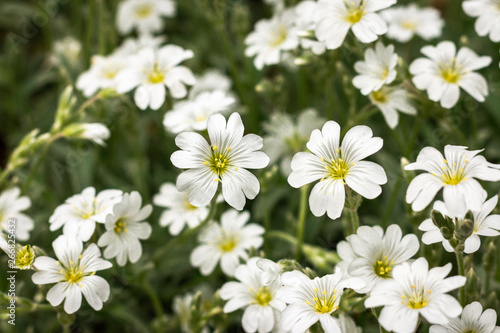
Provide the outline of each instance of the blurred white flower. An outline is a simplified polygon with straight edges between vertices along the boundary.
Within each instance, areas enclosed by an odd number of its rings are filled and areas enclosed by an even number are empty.
[[[351,276],[358,277],[366,282],[366,286],[358,292],[365,293],[369,293],[376,284],[392,277],[392,272],[394,267],[408,260],[416,254],[419,248],[419,241],[415,234],[409,234],[402,237],[402,233],[401,229],[398,225],[394,224],[388,227],[385,234],[379,226],[372,227],[364,226],[359,227],[356,234],[351,235],[347,237],[347,241],[341,241],[337,246],[338,253],[342,260],[338,265]]]
[[[283,51],[295,49],[299,43],[299,39],[296,32],[295,23],[295,12],[293,8],[277,13],[270,19],[262,19],[256,23],[254,31],[249,34],[245,40],[247,47],[245,52],[246,56],[251,57],[255,56],[254,63],[255,67],[260,70],[266,65],[278,64],[281,60]]]
[[[300,43],[303,49],[310,49],[314,54],[319,55],[324,53],[326,49],[324,42],[321,42],[308,37],[314,37],[314,30],[317,24],[318,20],[318,2],[309,0],[299,2],[295,8],[296,18],[296,25],[297,33],[300,38]]]
[[[54,42],[53,51],[55,57],[55,61],[59,62],[62,60],[67,62],[72,65],[74,65],[78,63],[79,58],[82,46],[82,43],[77,39],[70,36],[65,37],[65,38],[58,40]]]
[[[353,78],[353,85],[360,90],[363,95],[368,95],[370,92],[377,91],[384,85],[388,84],[394,81],[397,73],[395,69],[398,61],[398,55],[394,53],[394,46],[390,45],[386,47],[380,41],[376,44],[375,49],[367,48],[364,54],[364,61],[359,61],[355,63],[354,67],[358,75]]]
[[[318,40],[324,42],[327,49],[336,49],[341,46],[350,28],[358,40],[364,43],[370,43],[377,40],[378,36],[387,33],[387,26],[384,20],[375,12],[389,7],[396,3],[397,0],[388,0],[384,1],[376,0],[354,0],[350,1],[338,0],[319,0],[317,9],[318,23],[315,30]]]
[[[170,183],[165,183],[160,187],[160,192],[154,196],[153,201],[155,205],[168,208],[162,213],[159,223],[163,228],[169,226],[170,233],[175,236],[179,234],[186,225],[190,228],[193,228],[199,225],[207,216],[209,211],[207,206],[201,207],[196,207],[190,204],[188,200],[188,192],[179,192],[174,184]]]
[[[16,239],[24,241],[29,240],[29,233],[34,227],[34,222],[32,218],[22,213],[22,212],[31,207],[31,200],[26,196],[20,196],[21,192],[18,187],[14,188],[8,189],[0,193],[0,229],[10,234],[15,234]]]
[[[262,146],[262,138],[254,134],[248,134],[243,137],[244,127],[239,113],[232,113],[227,122],[223,115],[217,114],[210,116],[207,127],[211,145],[198,133],[190,132],[184,132],[178,135],[175,140],[176,144],[181,150],[174,152],[171,156],[171,160],[174,166],[183,169],[190,169],[180,174],[177,180],[177,189],[182,192],[189,192],[188,200],[193,205],[198,207],[208,205],[214,196],[220,182],[222,186],[222,193],[225,201],[231,206],[241,211],[246,203],[245,197],[252,199],[258,194],[260,187],[258,179],[246,169],[260,169],[268,165],[270,159],[265,153],[258,151]]]
[[[143,221],[152,213],[152,205],[146,205],[141,210],[142,198],[138,192],[134,191],[133,192],[124,194],[120,202],[113,206],[113,212],[107,215],[105,226],[107,231],[99,238],[98,243],[99,247],[106,247],[103,254],[106,259],[115,258],[119,266],[124,266],[128,261],[134,263],[138,261],[142,254],[142,247],[139,240],[144,240],[150,237],[152,230],[150,224]]]
[[[104,146],[105,145],[104,140],[106,140],[110,137],[110,133],[108,128],[104,125],[100,123],[86,123],[81,125],[83,128],[83,132],[81,135],[82,138],[90,140],[102,146]]]
[[[464,307],[461,318],[457,318],[451,319],[447,325],[431,325],[429,332],[432,333],[471,333],[469,332],[478,333],[500,333],[500,326],[496,326],[497,315],[494,309],[488,309],[483,312],[482,304],[476,301]]]
[[[120,34],[124,35],[130,33],[135,27],[139,34],[149,34],[159,32],[163,27],[162,17],[173,17],[176,13],[176,6],[174,0],[125,0],[119,4],[116,20],[117,27]]]
[[[443,267],[436,267],[429,270],[428,263],[425,258],[419,258],[410,264],[406,262],[395,267],[393,271],[393,278],[380,282],[375,286],[365,303],[365,307],[370,308],[384,306],[378,318],[379,322],[386,330],[398,333],[414,333],[421,314],[430,324],[447,324],[451,318],[457,317],[462,312],[462,308],[457,300],[447,293],[464,285],[467,279],[463,276],[455,276],[446,278],[453,265],[449,263]]]
[[[498,196],[493,196],[492,198],[485,202],[486,196],[486,192],[483,191],[484,195],[482,200],[483,204],[480,210],[472,210],[474,226],[473,232],[465,241],[464,246],[464,253],[471,253],[476,252],[479,248],[481,243],[480,236],[484,236],[491,237],[500,235],[500,215],[490,215],[496,207],[498,202]],[[453,248],[450,244],[448,240],[444,239],[439,228],[428,218],[420,224],[419,229],[425,232],[422,236],[422,242],[426,244],[431,244],[439,242],[442,242],[444,248],[449,252],[454,252]],[[433,206],[433,209],[451,218],[455,221],[455,219],[461,220],[465,218],[465,216],[454,216],[447,210],[443,201],[436,201]]]
[[[290,166],[293,155],[298,152],[305,150],[307,142],[311,132],[325,123],[325,120],[319,116],[317,111],[313,109],[306,109],[299,114],[296,120],[291,115],[283,113],[273,113],[270,117],[269,122],[265,123],[263,126],[268,135],[264,136],[264,145],[263,150],[270,158],[270,163],[273,164],[281,160],[280,167],[284,175],[288,176],[292,171]]]
[[[340,314],[339,319],[340,332],[343,333],[362,333],[362,329],[360,327],[356,326],[356,324],[352,318],[346,315],[342,314]]]
[[[99,192],[96,196],[96,189],[93,187],[87,187],[79,194],[74,195],[66,200],[65,203],[56,208],[49,220],[51,232],[63,227],[63,234],[68,235],[74,235],[79,239],[85,242],[89,240],[94,233],[96,227],[96,223],[100,223],[104,224],[108,214],[112,212],[113,205],[121,201],[122,195],[122,191],[118,190],[106,190]]]
[[[253,248],[257,249],[262,245],[263,241],[262,235],[264,232],[264,228],[254,223],[246,224],[251,216],[248,212],[239,213],[231,209],[222,214],[220,219],[220,223],[212,223],[200,233],[198,239],[201,244],[192,251],[190,258],[191,264],[195,267],[199,267],[202,274],[207,275],[211,274],[219,262],[222,270],[227,276],[233,276],[237,267],[238,267],[240,258],[246,261],[248,258],[248,249]]]
[[[399,88],[382,87],[380,90],[371,92],[369,96],[370,101],[376,106],[378,107],[389,127],[393,129],[398,125],[399,119],[398,111],[410,115],[416,115],[417,111],[414,106],[410,102],[406,90]]]
[[[139,36],[136,38],[129,38],[125,39],[119,47],[115,50],[113,54],[117,55],[128,56],[134,55],[138,53],[142,50],[146,48],[157,49],[166,41],[166,37],[162,36],[155,36],[144,34]]]
[[[405,166],[405,170],[422,170],[427,172],[417,176],[411,181],[406,194],[406,202],[412,205],[413,211],[418,212],[427,207],[434,198],[438,191],[444,188],[443,193],[444,202],[448,211],[455,216],[464,216],[468,210],[480,211],[484,200],[484,190],[481,185],[476,179],[487,181],[500,181],[500,165],[489,163],[483,156],[477,155],[483,150],[467,151],[467,147],[446,145],[444,149],[445,157],[433,147],[426,147],[421,150],[415,162]]]
[[[196,82],[191,70],[184,66],[178,65],[185,60],[193,57],[193,52],[174,45],[166,45],[157,50],[150,48],[142,49],[137,55],[129,57],[129,66],[117,75],[118,84],[116,88],[118,93],[125,93],[137,87],[134,97],[135,103],[140,109],[145,110],[148,106],[154,110],[158,109],[164,104],[166,92],[165,87],[168,87],[170,93],[173,98],[183,98],[188,94],[185,85],[192,85]]]
[[[412,62],[409,69],[411,74],[414,76],[412,80],[416,87],[421,90],[427,90],[428,95],[430,100],[440,103],[443,108],[451,108],[457,103],[460,95],[460,88],[463,89],[479,102],[483,102],[488,93],[488,88],[487,83],[484,77],[474,71],[488,66],[491,62],[491,57],[485,56],[480,57],[470,49],[466,47],[461,47],[457,54],[455,45],[447,40],[439,43],[436,47],[430,46],[426,46],[420,50],[428,58],[419,58]]]
[[[99,248],[94,244],[90,244],[83,252],[83,246],[81,241],[71,236],[61,235],[53,242],[53,248],[58,260],[46,256],[38,257],[33,264],[37,271],[32,277],[33,284],[55,284],[47,293],[46,298],[52,306],[58,306],[65,298],[64,309],[69,314],[76,312],[81,306],[82,294],[93,309],[98,310],[102,309],[103,303],[107,301],[110,293],[110,287],[107,281],[102,277],[95,275],[96,271],[107,269],[113,266],[111,263],[101,258],[101,254]]]
[[[224,307],[224,313],[230,313],[236,311],[237,309],[244,308],[242,320],[242,325],[245,332],[254,333],[252,332],[266,333],[271,332],[275,327],[279,325],[281,314],[286,305],[283,301],[275,298],[276,291],[280,288],[279,280],[269,285],[262,284],[261,277],[263,272],[257,265],[258,257],[253,257],[248,260],[246,264],[238,266],[235,272],[235,278],[240,282],[228,282],[223,285],[220,291],[220,297],[227,302]]]
[[[178,102],[174,104],[174,109],[166,113],[164,118],[163,123],[167,131],[176,134],[185,131],[204,131],[207,127],[207,119],[213,114],[226,111],[235,103],[235,99],[227,93],[223,91],[214,91],[210,92],[206,91],[197,95],[193,99],[189,99],[185,101]]]
[[[193,303],[194,297],[193,293],[189,292],[185,294],[180,296],[175,296],[173,301],[172,308],[174,312],[178,317],[180,321],[182,332],[187,333],[192,333],[191,325],[195,322],[192,317],[193,308],[194,304]],[[201,329],[200,333],[210,333],[210,330],[206,326]],[[202,296],[203,299],[203,293]]]
[[[265,258],[262,258],[257,261],[256,265],[263,271],[260,275],[260,282],[265,286],[272,284],[276,281],[279,281],[279,277],[282,272],[282,268],[281,265],[270,260]]]
[[[475,24],[475,30],[479,36],[485,36],[489,35],[490,40],[494,42],[500,42],[500,8],[497,0],[467,0],[462,3],[463,10],[468,16],[477,17]]]
[[[111,88],[116,89],[118,83],[117,76],[122,70],[126,68],[128,64],[126,56],[114,54],[106,57],[98,55],[93,56],[91,60],[91,65],[90,69],[80,75],[77,80],[76,85],[77,89],[81,90],[86,97],[90,97],[99,90]]]
[[[191,99],[204,92],[220,91],[224,92],[229,93],[231,89],[232,83],[231,79],[224,74],[215,69],[211,69],[204,72],[201,76],[197,76],[195,84],[192,87],[190,91],[189,96]]]
[[[295,270],[296,271],[286,272],[282,274],[281,279],[282,287],[276,292],[276,297],[288,304],[282,315],[281,328],[286,331],[299,332],[304,332],[319,320],[323,329],[326,333],[336,333],[340,332],[339,322],[330,315],[338,309],[344,289],[349,288],[356,290],[363,288],[365,284],[360,278],[351,278],[343,279],[341,270],[334,273],[326,275],[321,278],[317,277],[312,280],[303,273]]]
[[[444,21],[441,17],[440,13],[437,9],[430,7],[421,8],[414,4],[407,5],[402,5],[385,10],[380,13],[387,23],[388,27],[387,37],[388,37],[402,43],[407,42],[416,35],[417,35],[425,40],[436,38],[441,36]]]
[[[380,185],[385,184],[387,179],[384,169],[376,163],[362,160],[382,149],[383,139],[373,136],[372,130],[366,126],[355,126],[346,133],[340,146],[340,125],[333,121],[327,121],[321,131],[315,128],[306,147],[312,152],[300,152],[295,155],[291,164],[292,172],[288,178],[289,184],[293,187],[298,188],[315,181],[320,180],[312,189],[309,200],[310,209],[315,216],[322,216],[326,212],[329,218],[336,219],[341,215],[344,206],[346,193],[345,185],[365,198],[372,199],[377,197],[382,191]]]

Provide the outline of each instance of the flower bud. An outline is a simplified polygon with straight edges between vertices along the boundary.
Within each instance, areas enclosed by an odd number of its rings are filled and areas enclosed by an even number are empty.
[[[457,240],[464,241],[473,234],[474,228],[474,224],[473,220],[469,219],[458,220],[457,225],[455,231],[455,236]]]

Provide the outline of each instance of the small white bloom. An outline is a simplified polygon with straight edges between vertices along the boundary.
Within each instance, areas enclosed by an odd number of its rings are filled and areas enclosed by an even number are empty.
[[[157,50],[150,48],[143,49],[136,55],[130,57],[129,67],[122,71],[117,77],[118,84],[116,88],[118,93],[125,93],[137,87],[134,97],[135,103],[140,109],[145,110],[148,106],[154,110],[158,109],[164,104],[166,92],[165,87],[168,87],[170,93],[173,98],[183,98],[188,94],[185,85],[192,85],[196,82],[192,72],[186,67],[178,65],[185,60],[193,57],[193,52],[174,45],[166,45]]]
[[[90,97],[98,91],[102,89],[107,89],[109,88],[116,89],[118,83],[117,76],[122,70],[126,68],[128,63],[126,57],[122,55],[113,55],[115,54],[106,57],[97,55],[92,57],[90,69],[80,75],[77,80],[76,85],[77,89],[81,90],[86,97]]]
[[[500,214],[488,215],[496,208],[498,201],[498,196],[495,196],[485,202],[486,197],[486,193],[484,192],[482,207],[478,210],[472,210],[474,226],[473,232],[465,241],[464,246],[464,253],[471,253],[475,252],[479,249],[481,242],[479,236],[484,236],[491,237],[500,235]],[[431,244],[439,242],[442,242],[444,248],[449,252],[454,252],[453,248],[448,241],[442,235],[439,228],[433,223],[431,219],[427,219],[419,225],[419,230],[425,231],[422,237],[422,242],[426,244]],[[448,212],[443,201],[436,201],[434,204],[433,209],[444,215],[447,215],[455,221],[455,219],[461,220],[465,218],[465,216],[455,216]]]
[[[122,191],[118,190],[105,190],[96,195],[96,191],[94,187],[87,187],[79,194],[74,195],[66,200],[65,203],[56,208],[49,220],[50,226],[50,230],[54,231],[64,226],[63,230],[63,234],[67,235],[72,234],[84,242],[89,240],[94,233],[96,227],[96,223],[105,223],[106,215],[112,212],[113,206],[121,200],[122,195]]]
[[[384,85],[388,84],[394,81],[397,73],[395,69],[398,61],[398,55],[394,53],[394,46],[390,45],[386,47],[381,42],[377,42],[375,49],[369,48],[365,51],[364,57],[364,61],[359,61],[355,63],[354,67],[358,75],[353,78],[353,85],[360,90],[363,95],[368,95],[370,92],[377,91]]]
[[[430,100],[440,103],[443,108],[451,108],[457,103],[460,95],[460,88],[463,89],[479,102],[483,102],[488,93],[488,88],[487,83],[484,77],[474,71],[488,66],[491,62],[491,57],[485,56],[479,56],[469,48],[461,47],[457,54],[455,45],[451,42],[447,41],[443,41],[436,46],[426,46],[420,50],[428,58],[419,58],[412,62],[409,69],[411,74],[414,76],[412,80],[416,87],[421,90],[427,90],[428,95]]]
[[[160,193],[154,196],[153,201],[155,205],[168,208],[161,215],[159,223],[163,227],[169,226],[169,230],[172,235],[178,235],[186,224],[189,228],[193,228],[199,225],[208,215],[208,206],[196,207],[190,204],[188,200],[188,192],[179,192],[174,184],[166,183],[160,187]]]
[[[274,262],[268,259],[262,258],[257,261],[257,266],[263,271],[261,275],[260,274],[261,279],[262,280],[260,280],[263,285],[267,286],[275,282],[275,281],[279,281],[279,277],[282,272],[282,268],[280,264]]]
[[[104,140],[106,140],[110,137],[110,133],[108,128],[104,125],[100,123],[84,123],[86,124],[82,124],[83,129],[83,133],[81,135],[82,138],[90,140],[102,146],[104,146],[105,145]]]
[[[354,0],[350,1],[338,0],[319,0],[317,12],[318,18],[318,23],[315,30],[318,40],[324,42],[328,49],[336,49],[341,46],[350,28],[356,37],[363,43],[370,43],[374,41],[381,35],[387,33],[387,26],[384,20],[375,12],[389,7],[396,3],[397,0],[388,0],[384,1],[376,0]]]
[[[311,192],[309,200],[310,209],[315,216],[322,216],[326,213],[332,220],[340,217],[345,201],[345,185],[364,197],[370,199],[376,198],[382,191],[380,185],[385,184],[387,179],[384,169],[376,163],[362,160],[382,149],[383,139],[373,136],[372,130],[366,126],[355,126],[346,133],[340,146],[340,125],[333,121],[327,121],[321,131],[315,128],[306,147],[312,152],[300,152],[295,155],[291,164],[292,172],[288,178],[289,184],[293,187],[297,188],[320,179]]]
[[[485,36],[489,35],[490,40],[494,42],[500,42],[500,6],[497,0],[465,0],[462,4],[463,9],[468,16],[477,17],[475,24],[475,30],[479,36]]]
[[[191,264],[195,267],[200,267],[200,270],[203,275],[208,275],[212,273],[219,261],[223,272],[229,276],[233,276],[239,264],[239,259],[248,260],[248,249],[253,248],[257,249],[262,245],[263,241],[262,235],[264,232],[264,228],[254,223],[246,224],[249,220],[250,214],[246,212],[239,213],[232,209],[222,214],[221,219],[221,224],[213,223],[203,230],[199,235],[198,239],[202,244],[194,249],[190,257]]]
[[[407,42],[417,35],[426,40],[436,38],[441,36],[442,30],[444,23],[439,11],[437,9],[430,7],[421,8],[414,4],[405,5],[395,7],[382,11],[381,14],[387,23],[388,27],[387,37],[403,43]]]
[[[22,212],[31,207],[31,200],[26,196],[19,197],[21,192],[19,188],[11,188],[0,193],[0,229],[11,234],[14,232],[16,239],[24,241],[29,240],[29,233],[34,227],[34,221],[28,216],[22,213]]]
[[[182,149],[173,153],[170,159],[177,168],[188,169],[177,178],[177,189],[182,192],[189,191],[188,201],[196,207],[207,206],[214,196],[220,182],[222,186],[222,193],[225,201],[234,208],[242,210],[245,204],[245,197],[251,199],[255,198],[261,188],[258,179],[246,169],[258,169],[266,167],[269,162],[269,158],[265,153],[258,151],[262,146],[262,138],[254,134],[248,134],[243,137],[244,127],[239,113],[233,113],[226,122],[225,118],[219,114],[212,115],[208,120],[207,130],[211,141],[211,146],[199,133],[189,132],[184,132],[178,135],[175,140],[177,146]]]
[[[399,115],[397,111],[411,115],[416,115],[417,111],[414,106],[410,102],[406,90],[397,88],[382,87],[380,90],[371,92],[369,96],[370,101],[376,106],[378,107],[387,123],[390,128],[394,129],[397,125],[399,121]]]
[[[282,288],[277,291],[276,297],[282,300],[288,304],[282,315],[281,328],[287,331],[298,332],[304,332],[319,320],[323,329],[326,333],[340,333],[339,321],[335,319],[330,315],[338,309],[344,289],[349,288],[357,290],[362,288],[366,285],[360,278],[351,278],[343,279],[341,269],[335,273],[326,275],[320,278],[318,277],[311,279],[301,272],[297,271],[287,272],[283,273],[281,277]]]
[[[53,248],[58,260],[45,256],[39,257],[35,260],[34,265],[38,271],[32,277],[32,281],[36,284],[51,284],[56,283],[48,292],[46,297],[52,306],[58,306],[65,298],[64,309],[69,314],[76,312],[81,307],[82,294],[93,309],[98,310],[102,309],[103,303],[108,300],[110,292],[110,287],[107,281],[102,277],[95,275],[96,271],[107,269],[113,266],[111,263],[101,258],[101,254],[99,248],[94,244],[90,244],[83,252],[83,246],[81,241],[71,236],[61,235],[53,242]]]
[[[429,332],[434,333],[500,333],[500,326],[496,326],[497,315],[494,309],[488,309],[483,312],[482,304],[476,301],[464,307],[461,318],[451,319],[447,325],[432,325]]]
[[[227,302],[224,307],[224,313],[230,313],[241,308],[245,308],[242,319],[242,326],[245,331],[251,333],[255,332],[264,333],[270,332],[279,324],[281,313],[285,307],[285,302],[275,298],[276,291],[281,287],[278,280],[269,285],[262,284],[261,279],[263,271],[257,266],[257,262],[260,258],[255,257],[249,259],[245,265],[239,265],[235,272],[235,278],[241,282],[228,282],[223,285],[220,291],[220,297]]]
[[[55,58],[55,62],[65,61],[72,65],[78,65],[79,59],[81,53],[82,43],[78,39],[68,36],[64,38],[55,42],[54,41],[53,51]]]
[[[337,266],[349,272],[349,275],[361,278],[366,282],[366,287],[358,291],[362,293],[369,293],[376,284],[392,277],[392,272],[394,267],[406,261],[415,255],[419,248],[419,242],[417,237],[413,234],[409,234],[402,237],[402,233],[401,228],[397,225],[393,224],[387,228],[385,236],[381,227],[376,226],[374,227],[362,226],[358,228],[357,233],[347,237],[347,241],[341,241],[337,246],[337,251],[342,260]]]
[[[203,73],[203,75],[196,77],[196,82],[192,87],[189,94],[189,98],[194,98],[201,93],[205,92],[220,91],[224,92],[229,93],[231,89],[232,83],[231,79],[224,74],[217,70],[211,69]]]
[[[462,312],[462,308],[457,300],[447,293],[464,285],[466,281],[465,276],[456,276],[445,278],[450,272],[452,267],[451,262],[442,267],[436,267],[429,270],[428,263],[425,258],[419,258],[411,264],[405,262],[393,269],[393,279],[382,281],[375,286],[365,303],[365,307],[370,308],[384,306],[379,317],[379,322],[386,330],[398,333],[411,333],[415,331],[420,314],[431,324],[447,324],[451,318],[457,317]]]
[[[235,103],[235,99],[224,91],[213,91],[211,92],[202,92],[192,99],[174,104],[174,109],[166,113],[164,118],[163,123],[167,131],[176,134],[185,131],[204,131],[207,127],[207,119],[213,114],[226,111]]]
[[[152,205],[146,205],[141,210],[142,199],[139,193],[135,191],[133,192],[124,194],[120,202],[114,205],[112,213],[107,215],[105,227],[107,231],[99,238],[98,243],[99,247],[106,247],[103,254],[106,259],[115,258],[119,266],[124,266],[129,261],[133,263],[137,262],[142,254],[142,247],[139,240],[144,240],[150,237],[152,229],[149,223],[143,221],[152,213]]]
[[[294,9],[289,9],[278,13],[270,19],[263,19],[256,23],[254,31],[249,34],[245,40],[245,42],[248,46],[245,52],[246,56],[250,57],[255,56],[254,63],[255,67],[260,70],[266,65],[270,65],[279,63],[282,57],[282,52],[294,49],[298,46],[299,42],[295,26],[295,13]]]
[[[193,331],[192,326],[196,327],[199,323],[193,317],[193,312],[195,316],[204,315],[207,310],[211,310],[213,299],[213,291],[206,285],[202,285],[196,288],[195,293],[191,292],[179,296],[175,296],[172,305],[172,309],[179,319],[181,326],[182,332],[187,333],[192,333]],[[198,332],[203,333],[210,333],[209,327],[205,326]],[[199,308],[197,303],[192,303],[198,295],[201,300]]]
[[[118,55],[129,56],[134,55],[138,53],[143,49],[147,48],[158,49],[165,41],[167,37],[161,36],[155,36],[144,34],[139,36],[136,38],[129,38],[125,39],[119,47],[115,50],[113,54]]]
[[[318,22],[318,2],[310,0],[302,1],[295,7],[296,19],[296,25],[297,33],[300,38],[300,43],[303,49],[310,49],[314,54],[319,55],[324,53],[326,49],[325,43],[315,40],[308,38],[311,34],[314,36],[314,30]]]
[[[263,150],[270,158],[270,163],[274,164],[281,160],[280,167],[284,175],[288,176],[292,171],[290,166],[293,155],[298,152],[305,150],[307,142],[311,132],[325,123],[325,120],[319,116],[317,111],[313,109],[306,109],[300,113],[295,122],[291,115],[283,113],[273,113],[270,118],[269,122],[264,124],[264,128],[268,135],[263,138],[264,142]]]
[[[412,204],[413,211],[418,212],[427,207],[439,191],[444,187],[443,194],[444,202],[448,211],[455,216],[464,216],[469,209],[479,211],[484,201],[484,190],[481,185],[476,179],[487,181],[500,181],[500,165],[489,163],[483,156],[477,155],[483,150],[467,151],[467,147],[446,145],[444,149],[445,157],[433,147],[426,147],[421,150],[415,162],[405,166],[405,170],[422,170],[427,172],[417,176],[411,181],[406,194],[406,202]]]
[[[4,236],[1,232],[0,235],[0,249],[4,251],[8,255],[9,259],[9,269],[26,270],[31,269],[36,256],[34,249],[29,245],[23,246],[12,238],[8,238],[8,234]]]
[[[116,19],[118,30],[122,35],[126,34],[132,31],[135,27],[140,34],[149,34],[159,32],[163,27],[162,17],[173,17],[176,13],[176,8],[174,0],[127,0],[120,3]]]

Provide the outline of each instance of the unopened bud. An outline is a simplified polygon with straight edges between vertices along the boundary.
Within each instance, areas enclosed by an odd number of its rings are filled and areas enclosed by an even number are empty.
[[[467,219],[463,219],[465,220],[458,220],[455,232],[455,237],[459,240],[464,241],[469,237],[471,236],[474,230],[474,224],[473,220]]]

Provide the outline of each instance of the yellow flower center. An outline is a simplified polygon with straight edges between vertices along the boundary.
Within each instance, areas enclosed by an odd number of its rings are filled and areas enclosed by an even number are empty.
[[[364,9],[365,3],[365,1],[362,1],[357,7],[354,2],[348,3],[346,3],[347,14],[344,20],[351,24],[354,24],[360,21],[366,12]]]
[[[121,218],[115,222],[114,229],[115,233],[118,234],[124,233],[128,232],[126,225],[127,225],[126,221],[125,221]]]
[[[113,79],[115,77],[119,70],[115,69],[108,69],[103,72],[103,76],[108,79]]]
[[[272,31],[273,36],[271,46],[276,47],[277,47],[280,45],[287,39],[288,33],[286,26],[282,25],[280,25],[277,29]]]
[[[470,161],[466,160],[463,160],[463,163],[459,163],[458,167],[456,163],[451,164],[446,161],[448,160],[443,160],[445,166],[442,167],[443,172],[442,175],[442,180],[445,185],[456,185],[463,181],[468,180],[464,171],[464,166]]]
[[[224,173],[231,167],[230,158],[231,153],[231,148],[227,147],[226,149],[222,149],[216,146],[212,146],[212,153],[208,161],[205,161],[204,164],[210,168],[216,176],[215,181],[220,181]],[[237,167],[234,167],[234,170],[237,170]]]
[[[375,91],[370,94],[370,95],[374,102],[379,103],[385,103],[387,100],[387,95],[383,89],[378,90],[380,91]]]
[[[405,29],[413,31],[416,27],[417,25],[415,21],[409,20],[405,20],[401,22],[401,26]]]
[[[461,73],[460,68],[456,65],[455,60],[453,58],[452,62],[443,66],[440,66],[439,72],[443,79],[447,82],[453,84],[457,83],[461,78]]]
[[[185,209],[189,211],[195,210],[199,208],[193,205],[187,200],[186,200],[184,204]]]
[[[236,237],[232,236],[227,236],[225,237],[219,241],[218,245],[219,249],[223,252],[230,252],[235,248],[237,244],[237,240]]]
[[[328,178],[332,178],[338,180],[342,180],[345,184],[345,180],[350,168],[355,164],[350,164],[348,163],[338,155],[336,158],[329,159],[331,161],[326,161],[322,156],[321,161],[325,163],[324,168],[328,171],[329,175]],[[340,148],[338,148],[336,153],[340,153]],[[326,179],[323,177],[322,181]]]
[[[273,298],[273,296],[267,286],[266,286],[259,288],[259,289],[254,295],[254,299],[253,303],[255,303],[262,306],[267,306]]]
[[[152,70],[148,72],[147,76],[147,80],[151,83],[153,84],[157,84],[163,82],[165,77],[165,71],[159,68],[158,64],[155,64],[152,69]]]
[[[19,245],[20,246],[16,246],[15,265],[16,265],[18,269],[22,269],[23,270],[31,268],[31,266],[35,258],[35,254],[34,251],[30,245],[27,245],[23,247]]]
[[[382,278],[390,278],[392,275],[392,267],[394,266],[394,262],[393,261],[389,261],[387,256],[383,256],[379,261],[378,259],[374,265],[374,271],[376,275]]]
[[[425,292],[422,288],[418,290],[417,290],[416,286],[412,285],[411,284],[411,288],[414,290],[412,292],[406,295],[401,295],[401,300],[402,298],[401,304],[406,306],[411,309],[421,309],[428,305],[429,300],[427,296],[431,294],[431,290],[426,290]]]
[[[149,17],[153,11],[153,7],[151,4],[147,3],[146,4],[142,4],[136,7],[136,11],[135,12],[137,17],[143,19]]]
[[[329,294],[325,291],[319,292],[316,287],[314,290],[316,294],[314,298],[312,298],[312,302],[306,300],[306,304],[314,308],[315,311],[320,314],[331,313],[339,308],[336,304],[337,296],[336,297],[337,290],[335,289],[333,293]]]
[[[85,275],[83,271],[80,267],[72,267],[68,269],[67,269],[65,273],[65,280],[69,283],[77,283],[81,281]]]

